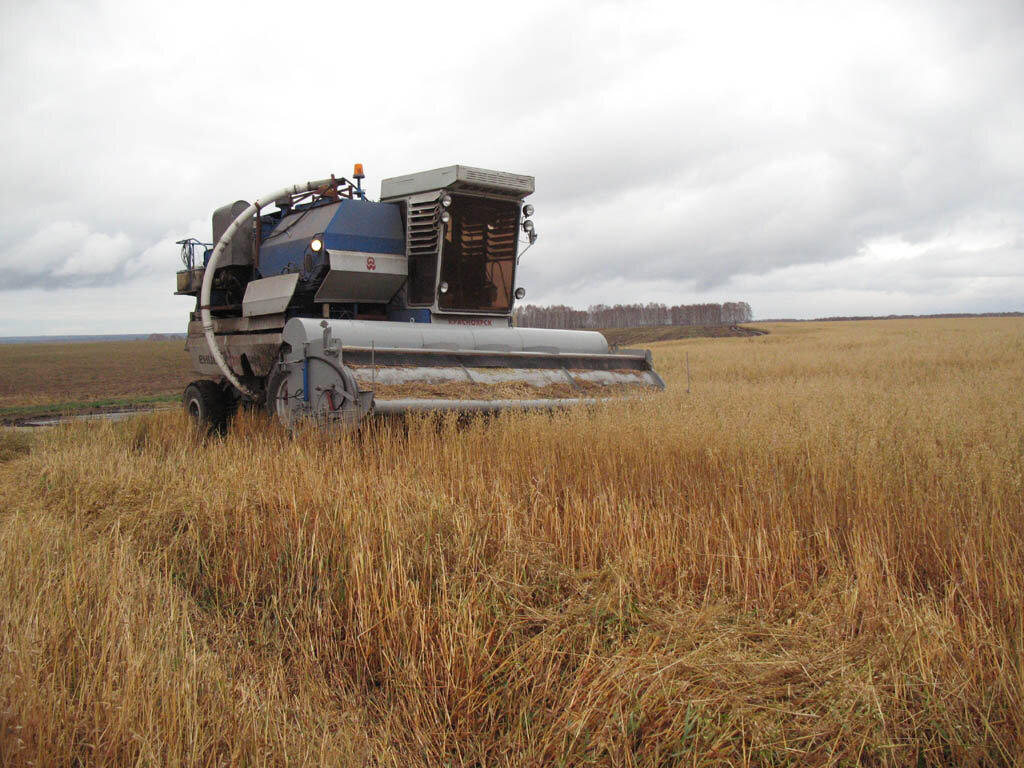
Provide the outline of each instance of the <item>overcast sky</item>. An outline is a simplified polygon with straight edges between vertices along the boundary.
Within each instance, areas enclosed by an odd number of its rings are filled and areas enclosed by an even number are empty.
[[[192,299],[172,296],[180,257],[174,241],[190,235],[209,241],[213,208],[364,164],[372,198],[384,177],[458,163],[534,175],[538,242],[522,259],[518,279],[532,303],[748,301],[757,318],[1024,310],[1024,2],[609,2],[267,3],[36,2],[4,2],[0,78],[4,118],[0,125],[0,335],[183,331]]]

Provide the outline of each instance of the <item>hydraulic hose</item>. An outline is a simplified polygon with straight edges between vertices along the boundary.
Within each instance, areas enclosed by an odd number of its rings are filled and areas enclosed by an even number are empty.
[[[236,231],[260,209],[280,199],[294,195],[315,190],[333,182],[329,178],[283,188],[273,193],[262,196],[240,213],[226,229],[216,244],[205,271],[200,296],[200,307],[202,327],[207,344],[215,361],[229,382],[242,393],[254,399],[260,398],[241,383],[238,378],[231,369],[216,343],[210,307],[210,300],[214,274],[219,260],[227,245]]]

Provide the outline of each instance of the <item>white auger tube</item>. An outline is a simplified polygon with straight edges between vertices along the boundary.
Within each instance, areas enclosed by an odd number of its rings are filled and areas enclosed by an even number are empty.
[[[203,332],[213,359],[231,384],[242,393],[257,400],[258,396],[242,385],[224,358],[216,343],[212,319],[209,307],[214,274],[221,255],[234,234],[243,223],[251,218],[258,210],[280,199],[305,192],[314,191],[333,182],[330,178],[283,188],[271,194],[262,196],[240,213],[224,232],[217,243],[205,270],[200,296],[200,309]]]

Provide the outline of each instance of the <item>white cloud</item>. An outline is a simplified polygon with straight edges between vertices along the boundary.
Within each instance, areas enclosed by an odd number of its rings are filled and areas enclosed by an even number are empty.
[[[54,221],[7,250],[0,251],[0,290],[17,290],[19,286],[45,281],[58,285],[81,278],[91,281],[103,279],[120,269],[131,255],[133,247],[132,241],[122,231],[111,235],[100,232],[92,232],[86,223],[79,221]]]
[[[132,241],[123,233],[118,233],[112,236],[101,233],[90,233],[73,249],[65,262],[52,273],[57,277],[80,275],[104,275],[113,272],[124,265],[132,250]]]
[[[60,267],[70,255],[76,252],[89,234],[87,226],[83,222],[58,221],[49,224],[12,248],[0,251],[0,266],[6,274],[2,284],[7,288],[15,288],[14,277],[20,275],[40,275]]]
[[[145,275],[168,275],[170,271],[176,271],[183,268],[180,258],[181,247],[177,242],[188,237],[195,237],[203,241],[208,240],[212,235],[210,222],[195,220],[178,232],[168,232],[160,239],[129,259],[124,266],[124,273],[128,278],[133,279]]]

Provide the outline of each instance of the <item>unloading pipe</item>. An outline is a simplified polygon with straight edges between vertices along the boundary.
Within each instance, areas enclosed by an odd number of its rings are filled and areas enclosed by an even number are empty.
[[[220,237],[206,266],[200,296],[200,305],[201,319],[204,335],[213,358],[230,383],[244,394],[254,399],[259,398],[240,382],[221,353],[216,343],[210,307],[210,299],[214,274],[219,260],[228,243],[239,227],[260,209],[280,199],[294,195],[316,190],[332,183],[332,179],[329,178],[283,188],[271,194],[260,197],[237,216]]]

